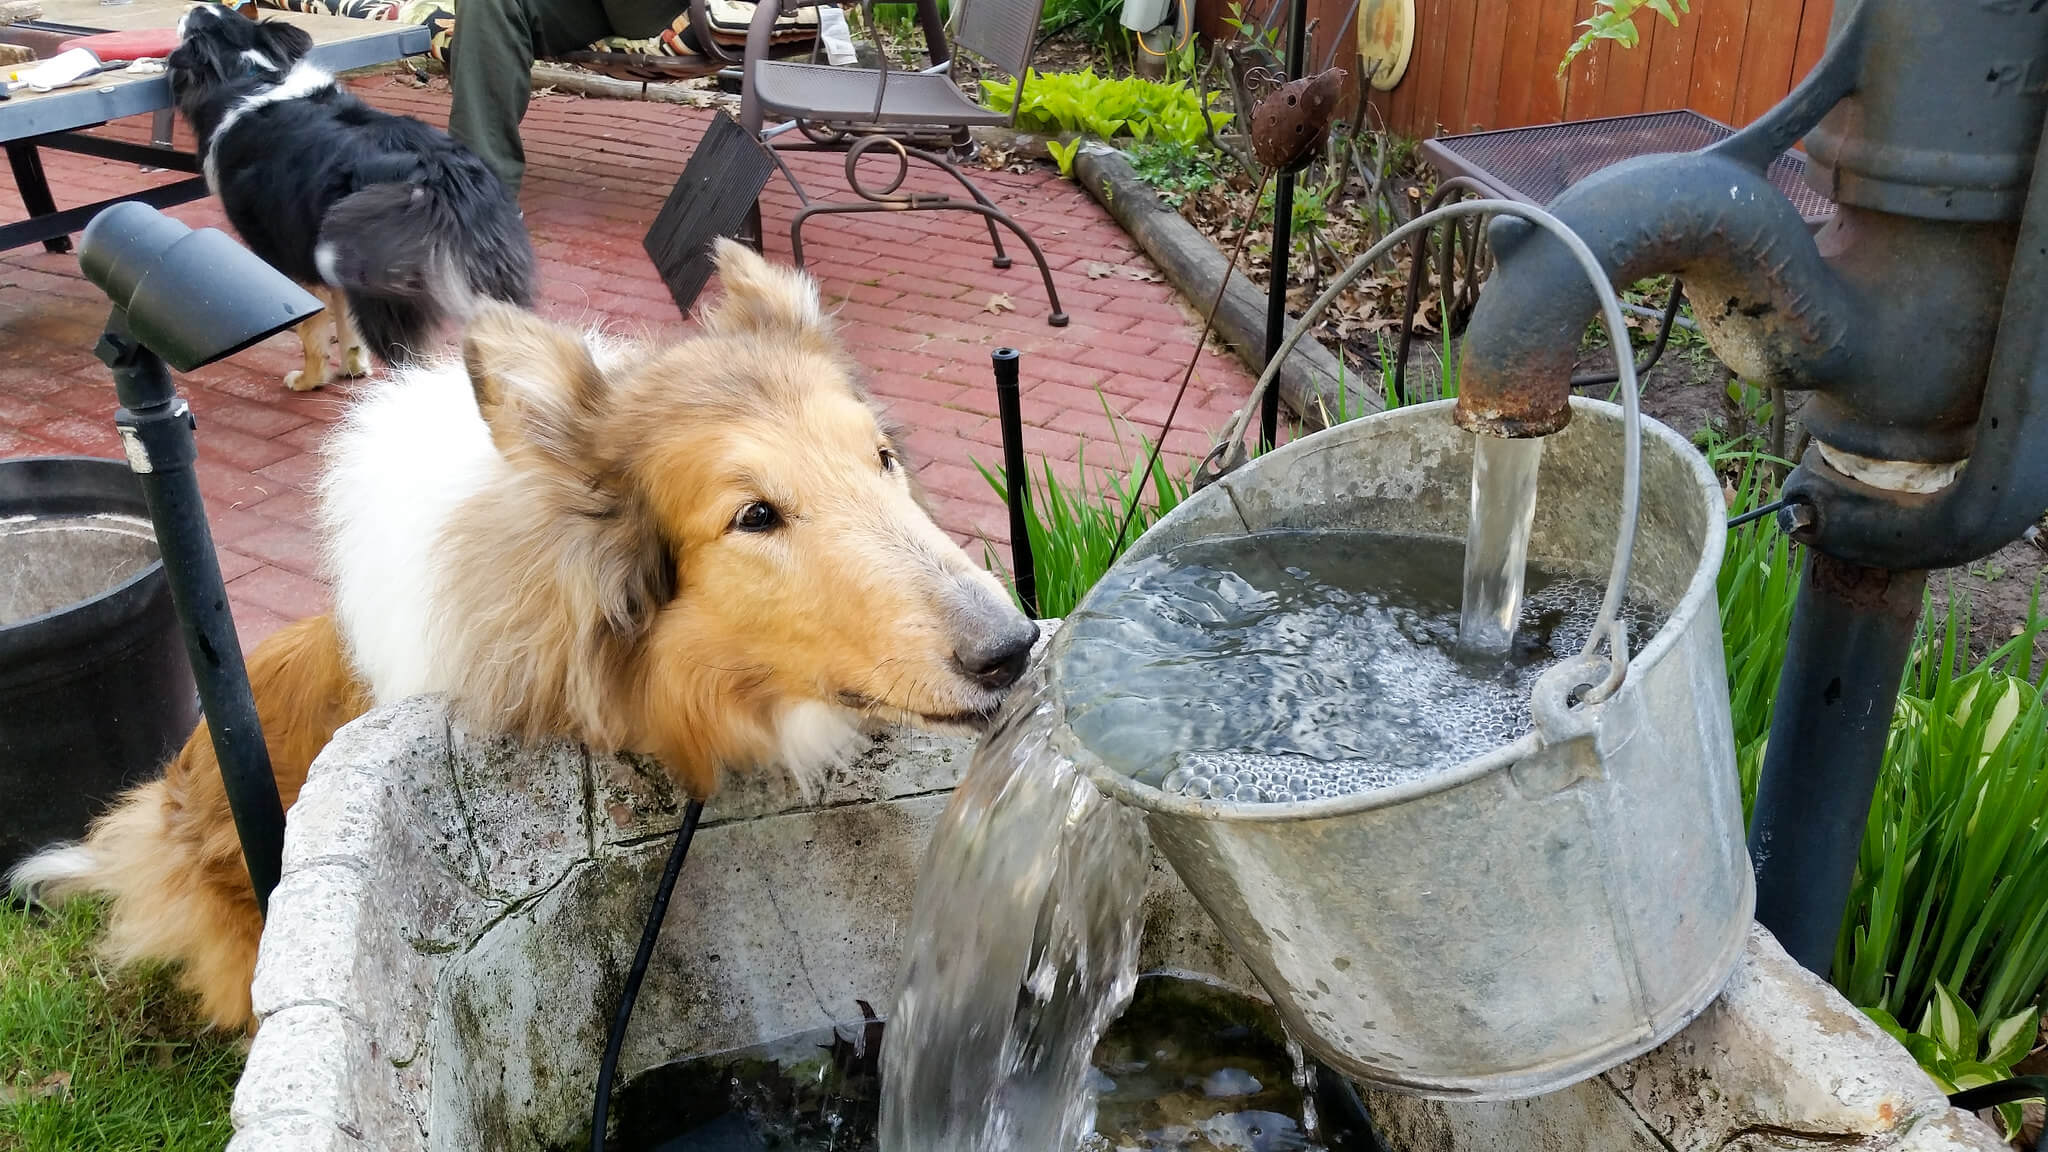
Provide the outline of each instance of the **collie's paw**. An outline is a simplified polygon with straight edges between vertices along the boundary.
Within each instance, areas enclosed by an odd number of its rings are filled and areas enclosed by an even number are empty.
[[[357,344],[344,350],[342,358],[341,376],[348,378],[359,378],[369,376],[372,370],[372,362],[365,348]]]
[[[311,375],[303,370],[294,370],[285,375],[283,382],[287,389],[296,392],[305,392],[317,390],[323,387],[326,382],[324,373]]]

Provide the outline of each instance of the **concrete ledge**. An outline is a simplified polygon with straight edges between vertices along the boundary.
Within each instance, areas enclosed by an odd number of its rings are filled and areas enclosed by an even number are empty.
[[[1956,1111],[1911,1057],[1832,988],[1797,966],[1764,929],[1753,926],[1748,949],[1719,999],[1691,1026],[1656,1051],[1559,1094],[1506,1104],[1450,1104],[1368,1092],[1369,1106],[1397,1149],[1456,1149],[1460,1152],[1757,1152],[1825,1147],[1892,1152],[1994,1152],[2007,1146],[1975,1117]]]
[[[581,1130],[603,1035],[679,810],[675,789],[649,764],[561,745],[532,749],[454,729],[438,701],[420,698],[378,711],[345,728],[317,761],[288,825],[284,880],[274,897],[253,993],[263,1024],[235,1098],[233,1152],[407,1152],[542,1149]],[[859,1019],[859,1000],[887,1012],[923,845],[972,751],[960,742],[897,732],[830,777],[822,804],[808,807],[777,777],[740,780],[707,812],[627,1040],[621,1073]],[[1690,1152],[1836,1147],[1907,1152],[1994,1151],[2003,1146],[1977,1119],[1954,1112],[1905,1052],[1757,930],[1723,997],[1680,1036],[1648,1056],[1556,1095],[1497,1106],[1372,1095],[1376,1115],[1399,1149]],[[1147,896],[1143,967],[1197,973],[1249,990],[1253,981],[1176,878],[1155,860]]]

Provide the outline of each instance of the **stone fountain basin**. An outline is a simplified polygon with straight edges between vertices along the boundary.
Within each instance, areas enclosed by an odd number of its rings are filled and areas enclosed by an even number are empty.
[[[516,1152],[582,1146],[599,1051],[681,806],[678,794],[653,764],[558,745],[537,749],[462,732],[435,698],[419,698],[377,711],[346,727],[317,761],[289,820],[283,881],[273,896],[253,993],[261,1027],[234,1100],[232,1152]],[[621,1080],[659,1064],[860,1020],[860,1001],[888,1013],[919,861],[935,821],[972,754],[966,742],[895,732],[832,777],[820,802],[806,805],[779,776],[739,781],[707,808],[623,1049]],[[1723,996],[1680,1035],[1645,1057],[1555,1095],[1505,1104],[1439,1103],[1369,1092],[1366,1099],[1397,1152],[1560,1149],[1642,1152],[1836,1148],[1994,1151],[2004,1145],[1977,1119],[1954,1111],[1903,1050],[1757,929]],[[1258,995],[1252,979],[1172,872],[1154,860],[1141,965],[1209,977]]]

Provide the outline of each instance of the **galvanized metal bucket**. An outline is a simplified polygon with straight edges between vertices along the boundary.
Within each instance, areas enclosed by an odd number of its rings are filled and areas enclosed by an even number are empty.
[[[1535,732],[1426,781],[1348,797],[1292,804],[1236,805],[1167,794],[1108,769],[1064,727],[1059,738],[1105,792],[1144,811],[1154,841],[1272,997],[1293,1034],[1333,1067],[1375,1087],[1438,1098],[1507,1099],[1553,1092],[1648,1051],[1678,1031],[1717,996],[1742,950],[1753,909],[1715,591],[1725,532],[1721,487],[1693,446],[1661,424],[1643,421],[1640,515],[1628,590],[1668,612],[1668,621],[1628,664],[1620,688],[1598,704],[1568,703],[1574,674],[1544,676],[1532,700]],[[1196,540],[1283,529],[1363,530],[1463,540],[1467,520],[1473,437],[1452,424],[1449,400],[1357,420],[1279,448],[1195,495],[1136,542],[1123,564]],[[1615,556],[1624,418],[1614,405],[1575,398],[1572,422],[1545,442],[1530,559],[1596,578]],[[1053,640],[1049,671],[1057,695],[1070,632]]]

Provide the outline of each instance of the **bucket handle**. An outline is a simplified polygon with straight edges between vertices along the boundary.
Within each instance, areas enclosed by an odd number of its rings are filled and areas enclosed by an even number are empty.
[[[1549,232],[1565,245],[1590,280],[1601,305],[1601,319],[1616,354],[1617,382],[1624,399],[1624,454],[1620,513],[1615,552],[1601,608],[1580,657],[1594,660],[1603,638],[1608,642],[1607,676],[1577,695],[1580,702],[1593,705],[1610,698],[1623,682],[1628,662],[1626,630],[1619,621],[1628,582],[1640,504],[1640,438],[1639,387],[1620,298],[1590,247],[1572,229],[1542,208],[1509,200],[1481,199],[1442,205],[1396,228],[1347,266],[1293,324],[1225,434],[1198,466],[1194,486],[1198,491],[1246,463],[1245,432],[1265,390],[1275,386],[1280,366],[1322,314],[1348,286],[1408,238],[1446,221],[1471,216],[1502,215],[1520,218]]]

